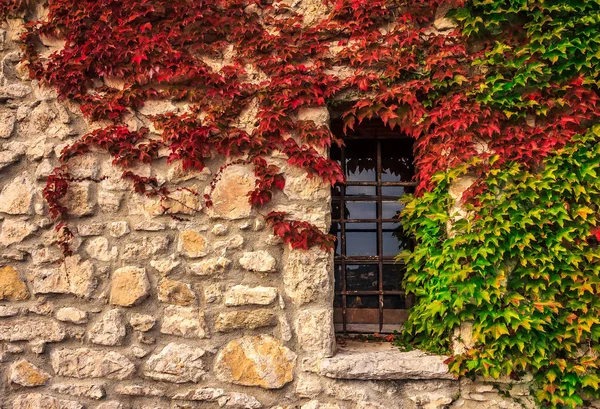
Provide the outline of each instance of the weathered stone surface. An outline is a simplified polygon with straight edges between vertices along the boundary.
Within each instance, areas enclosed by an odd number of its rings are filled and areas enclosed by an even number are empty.
[[[105,395],[105,388],[101,385],[84,385],[62,384],[51,385],[51,389],[58,394],[62,394],[98,400],[102,399]]]
[[[71,294],[82,297],[89,298],[96,287],[97,283],[94,273],[94,266],[88,261],[80,262],[80,256],[66,257],[64,261],[58,269],[37,271],[33,279],[33,292],[36,294]]]
[[[193,169],[184,169],[182,161],[179,161],[172,164],[169,168],[167,174],[167,181],[174,183],[178,183],[193,179],[203,181],[207,180],[211,174],[210,168],[206,167],[201,171]]]
[[[166,276],[179,266],[182,263],[179,261],[177,261],[171,258],[165,258],[157,260],[152,260],[150,263],[151,266],[158,271],[161,275]]]
[[[123,404],[117,401],[108,401],[103,403],[96,407],[96,409],[122,409],[124,408]]]
[[[153,328],[156,323],[156,319],[150,315],[133,313],[130,318],[130,324],[134,329],[142,332],[146,332]]]
[[[249,271],[262,272],[275,272],[276,270],[277,263],[274,257],[268,252],[264,250],[252,252],[244,252],[242,256],[239,260],[240,265],[245,269]]]
[[[126,385],[117,385],[114,390],[119,394],[129,396],[149,396],[160,397],[166,395],[166,390],[162,388],[154,387],[156,386],[137,384],[130,384]]]
[[[123,315],[121,311],[117,309],[113,309],[101,315],[103,316],[90,328],[88,336],[91,343],[110,346],[121,345],[126,335],[126,328],[123,322]]]
[[[7,219],[2,223],[2,227],[0,231],[0,246],[8,246],[12,244],[21,242],[30,236],[36,231],[38,230],[37,226],[25,220],[13,219]]]
[[[219,300],[222,296],[222,287],[221,285],[217,283],[218,284],[211,284],[204,287],[204,300],[208,303],[213,303]]]
[[[219,406],[228,408],[237,409],[258,409],[263,407],[261,403],[253,396],[237,392],[233,392],[219,398],[218,401]]]
[[[97,260],[104,261],[108,261],[115,260],[118,255],[118,251],[117,247],[113,247],[109,248],[109,241],[104,237],[98,237],[87,241],[85,248],[87,253],[93,258]]]
[[[135,371],[135,366],[128,358],[114,351],[94,350],[87,348],[64,348],[51,352],[51,364],[56,375],[77,378],[104,378],[122,380],[130,377]]]
[[[88,322],[87,312],[78,309],[73,307],[65,307],[61,308],[56,312],[55,317],[58,321],[69,322],[76,324],[83,324]]]
[[[5,320],[0,322],[0,341],[8,341],[12,342],[19,341],[30,341],[53,342],[63,341],[67,336],[64,325],[54,321],[38,317],[28,317],[10,321]]]
[[[16,118],[14,114],[10,112],[0,112],[0,139],[5,139],[10,137],[14,129],[16,122]]]
[[[36,187],[35,185],[27,173],[23,173],[6,185],[4,187],[0,193],[0,212],[16,215],[34,214],[34,209],[36,193]]]
[[[228,312],[223,312],[219,313],[215,321],[215,330],[218,332],[228,332],[237,329],[254,329],[274,325],[275,321],[275,314],[270,309],[257,309],[255,310],[239,310]]]
[[[150,285],[146,273],[145,269],[133,266],[127,266],[114,271],[111,279],[110,296],[110,303],[114,305],[125,306],[131,306],[143,300],[148,294],[150,289]]]
[[[27,387],[32,387],[44,385],[50,379],[50,375],[45,371],[24,359],[22,359],[10,365],[8,378],[11,383]]]
[[[330,186],[318,177],[308,177],[309,175],[306,171],[296,167],[289,167],[286,171],[286,182],[283,192],[290,200],[305,200],[322,201],[328,199],[330,195]]]
[[[28,299],[30,295],[26,284],[21,280],[17,271],[12,266],[0,267],[0,300],[19,301]]]
[[[226,392],[222,389],[214,388],[206,388],[196,388],[182,392],[176,393],[173,397],[174,400],[180,400],[203,401],[216,401],[220,397],[224,396]]]
[[[330,255],[316,247],[307,251],[303,250],[290,250],[286,251],[286,258],[283,270],[283,279],[285,291],[290,298],[297,304],[302,304],[314,301],[325,301],[330,299],[333,293],[332,284]]]
[[[204,312],[201,311],[196,307],[167,306],[164,310],[164,315],[161,328],[160,333],[181,336],[187,338],[197,337],[198,338],[204,338],[208,337],[208,331],[204,317]]]
[[[304,351],[311,352],[313,356],[319,357],[327,357],[332,356],[335,350],[335,341],[333,321],[333,312],[328,308],[323,309],[313,309],[301,311],[297,319],[296,326],[296,331],[298,338],[299,345]]]
[[[47,395],[36,393],[34,394],[22,395],[18,395],[15,399],[13,403],[12,409],[85,409],[83,405],[76,401],[60,399]]]
[[[244,242],[244,238],[239,234],[231,237],[225,240],[216,241],[213,245],[213,250],[218,254],[224,255],[229,251],[243,247]]]
[[[201,234],[195,231],[191,230],[186,230],[181,232],[179,236],[178,247],[178,251],[184,255],[191,258],[196,258],[205,256],[207,253],[207,247],[206,238]]]
[[[98,205],[101,211],[108,213],[114,213],[118,211],[121,205],[123,198],[123,193],[119,192],[112,192],[101,189],[98,195]]]
[[[130,228],[128,222],[124,221],[120,221],[116,222],[113,222],[109,224],[108,223],[107,229],[110,236],[117,238],[122,237],[130,232]]]
[[[99,158],[91,152],[86,154],[78,155],[68,160],[67,165],[69,169],[69,172],[72,177],[81,179],[88,178],[97,178],[100,170],[99,163]]]
[[[201,276],[205,276],[220,275],[224,273],[231,264],[231,260],[224,257],[215,257],[196,263],[190,264],[188,268],[191,273]]]
[[[164,205],[166,214],[181,214],[192,215],[202,210],[202,205],[201,196],[188,190],[179,190],[169,194],[169,198],[162,203]]]
[[[4,306],[0,305],[0,318],[3,318],[15,316],[19,314],[20,310],[20,308],[16,306]]]
[[[69,215],[79,217],[89,215],[94,212],[95,205],[92,182],[74,182],[69,184],[69,188],[65,197],[60,200],[61,204],[67,208]]]
[[[285,347],[275,338],[264,335],[245,337],[231,341],[220,351],[215,360],[214,369],[219,380],[247,386],[257,386],[267,389],[277,389],[282,387],[293,380],[296,356],[292,351]]]
[[[427,380],[438,379],[455,379],[454,375],[448,373],[448,367],[444,362],[447,357],[435,355],[429,355],[421,351],[402,352],[398,350],[359,352],[353,351],[347,352],[339,352],[336,356],[321,360],[319,370],[320,374],[331,378],[344,379],[400,380],[423,379]]]
[[[166,279],[162,279],[158,288],[158,299],[163,302],[183,306],[188,306],[196,303],[196,296],[189,284],[178,281]]]
[[[176,383],[197,382],[201,380],[206,373],[205,366],[201,358],[205,355],[205,351],[201,349],[182,344],[171,343],[166,346],[157,354],[151,356],[146,363],[143,369],[143,374],[149,378],[161,381],[166,381]]]
[[[277,297],[277,289],[273,287],[250,287],[242,285],[237,285],[227,290],[225,297],[225,305],[229,306],[252,305],[268,305],[275,301]]]
[[[140,239],[139,237],[133,238],[134,242],[128,243],[126,244],[121,252],[121,258],[124,260],[135,260],[146,261],[148,257],[152,256],[165,251],[169,247],[170,238],[167,236],[163,236],[147,237],[145,236]]]
[[[88,223],[82,223],[78,224],[77,228],[77,232],[80,236],[84,237],[93,236],[98,236],[104,233],[105,223],[96,223],[92,222],[92,223],[86,222]]]
[[[220,179],[216,184],[211,196],[213,205],[208,210],[209,216],[217,218],[222,218],[231,220],[244,218],[250,216],[252,209],[248,199],[248,192],[254,191],[256,178],[251,168],[245,165],[233,165],[226,168],[222,173]]]

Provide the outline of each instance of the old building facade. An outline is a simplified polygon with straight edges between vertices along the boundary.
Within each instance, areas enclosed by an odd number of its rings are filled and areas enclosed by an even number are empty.
[[[418,351],[404,352],[386,343],[336,343],[334,323],[334,256],[317,248],[308,251],[290,249],[265,226],[263,214],[249,205],[246,193],[254,188],[254,173],[245,165],[228,166],[219,176],[212,194],[213,207],[206,208],[202,199],[184,190],[167,206],[135,194],[105,153],[95,152],[73,159],[68,168],[80,181],[73,184],[65,200],[75,235],[72,255],[65,258],[54,243],[57,237],[42,191],[62,149],[82,135],[102,125],[85,120],[75,104],[58,100],[54,92],[30,80],[20,58],[19,37],[24,21],[9,18],[0,28],[0,409],[55,409],[270,408],[274,409],[503,408],[533,407],[526,382],[517,384],[462,381],[449,374],[444,357]],[[284,157],[270,158],[286,173],[286,188],[275,196],[268,210],[285,211],[328,232],[331,224],[331,187],[287,164]],[[189,172],[163,158],[152,166],[138,166],[137,173],[201,192],[207,191],[224,160],[215,158],[203,172]],[[150,125],[149,115],[186,110],[185,104],[153,100],[127,119],[131,129]],[[333,114],[323,107],[300,109],[298,119],[329,125]],[[301,1],[296,5],[312,18],[325,11],[319,2]],[[239,120],[253,126],[251,110]],[[48,54],[61,45],[47,43]],[[457,186],[456,198],[466,186]]]

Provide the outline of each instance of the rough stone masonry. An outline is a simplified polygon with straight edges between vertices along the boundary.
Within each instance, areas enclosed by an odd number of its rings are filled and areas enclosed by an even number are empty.
[[[332,319],[333,287],[332,256],[319,250],[291,251],[266,229],[262,217],[251,209],[245,194],[254,188],[254,176],[246,165],[228,166],[213,192],[214,207],[204,210],[202,200],[184,190],[164,215],[159,203],[136,195],[103,153],[96,152],[72,160],[68,165],[75,177],[101,180],[76,182],[65,199],[75,227],[74,255],[65,259],[54,244],[55,232],[41,192],[62,148],[99,125],[85,121],[75,103],[57,101],[55,93],[31,80],[21,64],[18,39],[24,23],[16,18],[0,24],[0,409],[64,409],[269,408],[273,409],[508,408],[532,407],[526,384],[512,385],[507,393],[498,385],[460,381],[449,375],[443,358],[416,351],[404,353],[388,345],[355,347],[336,350]],[[287,165],[283,158],[273,156],[272,161],[286,171],[286,190],[275,195],[272,210],[288,212],[297,219],[310,221],[326,231],[329,223],[330,192],[328,186]],[[214,159],[203,172],[187,172],[177,165],[167,166],[165,158],[154,166],[139,166],[135,172],[203,192],[222,163]],[[129,117],[127,125],[133,129],[150,125],[148,115],[164,112],[182,112],[186,105],[156,100]],[[321,1],[294,1],[299,10],[314,20],[327,11]],[[326,108],[303,109],[297,116],[327,124],[330,116]],[[187,216],[185,221],[174,221],[172,214]],[[58,45],[46,44],[49,53]]]

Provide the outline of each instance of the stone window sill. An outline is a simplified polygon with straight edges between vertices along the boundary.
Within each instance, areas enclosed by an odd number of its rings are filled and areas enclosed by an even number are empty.
[[[448,366],[443,362],[448,358],[445,356],[435,355],[416,350],[408,352],[403,352],[388,343],[367,344],[356,342],[352,342],[337,351],[336,355],[330,358],[325,358],[320,361],[318,371],[323,376],[338,379],[373,380],[431,380],[435,379],[452,380],[457,378],[448,372]]]

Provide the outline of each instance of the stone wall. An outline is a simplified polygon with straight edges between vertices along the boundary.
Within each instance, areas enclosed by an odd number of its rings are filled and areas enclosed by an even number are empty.
[[[30,80],[20,61],[18,38],[23,22],[12,20],[1,24],[0,28],[0,409],[38,409],[279,408],[325,409],[346,408],[516,408],[530,404],[526,385],[505,386],[459,381],[449,374],[443,358],[414,351],[405,354],[388,345],[353,345],[336,350],[332,319],[333,282],[332,256],[319,250],[303,251],[289,250],[265,226],[263,217],[250,208],[245,194],[254,187],[254,174],[244,165],[229,166],[222,174],[213,193],[214,208],[204,209],[202,200],[183,189],[164,209],[161,203],[137,196],[104,154],[98,151],[70,161],[69,168],[77,178],[98,180],[76,182],[65,199],[76,235],[73,255],[64,259],[55,243],[56,233],[41,192],[62,148],[102,124],[86,123],[75,104],[57,101],[54,93]],[[286,171],[287,183],[268,210],[288,211],[297,219],[310,221],[326,231],[329,223],[330,188],[287,166],[282,156],[271,159]],[[164,160],[151,167],[138,167],[135,172],[205,192],[223,161],[214,160],[204,172],[188,172]],[[127,124],[133,129],[152,125],[146,116],[161,112],[186,110],[186,105],[155,101],[129,117]],[[330,114],[323,108],[301,110],[298,117],[328,123]],[[319,10],[318,2],[299,2],[307,10]],[[57,45],[46,44],[48,53]]]

